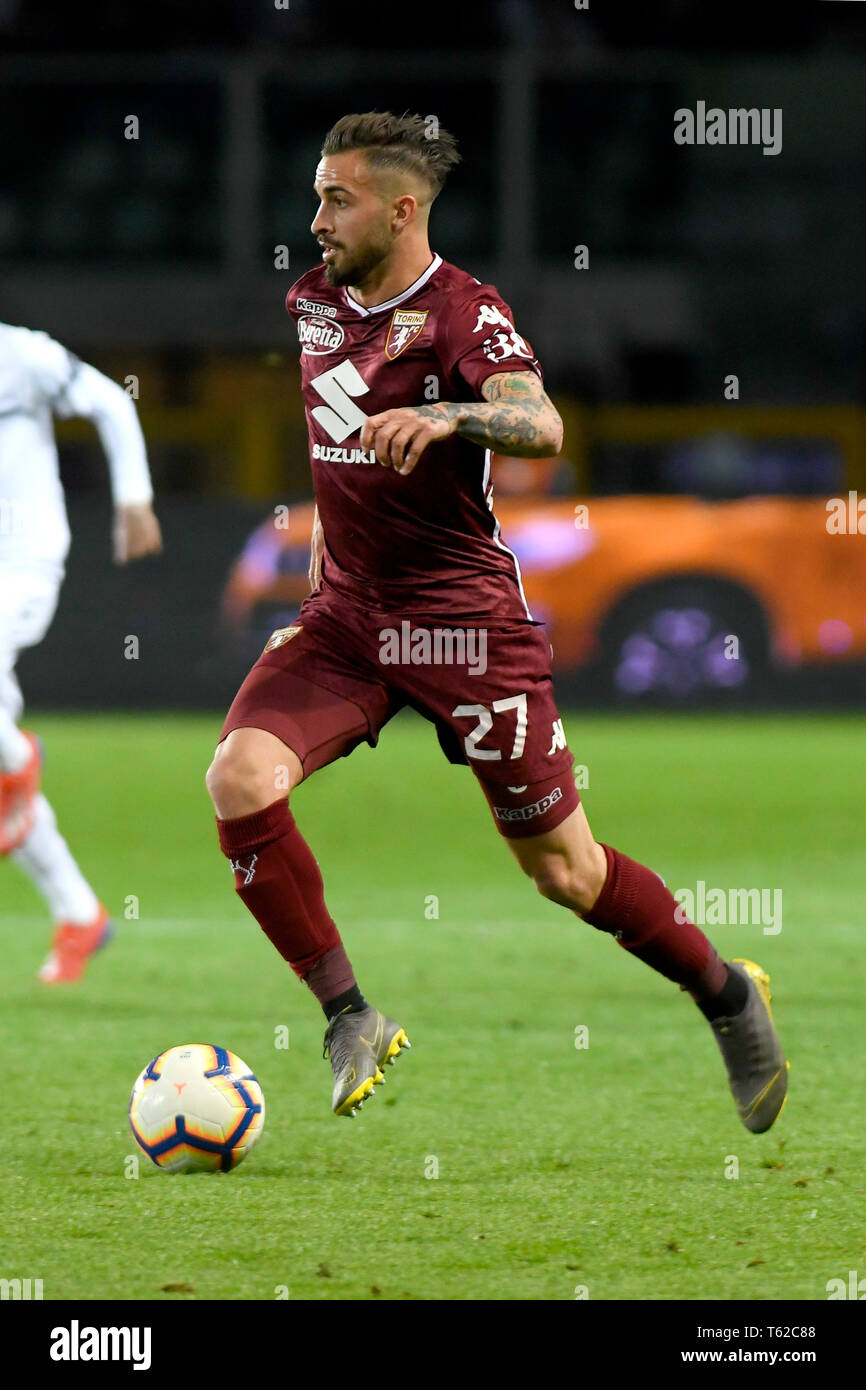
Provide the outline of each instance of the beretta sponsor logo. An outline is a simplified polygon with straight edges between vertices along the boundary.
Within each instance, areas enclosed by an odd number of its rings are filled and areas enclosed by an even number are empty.
[[[336,318],[337,314],[337,308],[332,305],[324,305],[299,297],[296,301],[296,307],[303,312],[317,315],[321,317]]]
[[[315,355],[324,355],[337,350],[342,344],[345,336],[341,326],[316,317],[306,316],[298,320],[298,336],[303,351]]]

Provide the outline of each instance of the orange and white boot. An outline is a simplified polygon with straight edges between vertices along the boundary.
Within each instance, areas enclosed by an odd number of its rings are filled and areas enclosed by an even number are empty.
[[[100,904],[98,916],[93,924],[83,926],[70,923],[60,923],[55,930],[51,951],[38,973],[38,978],[49,985],[75,982],[83,976],[91,956],[107,944],[114,933],[107,910]]]
[[[31,755],[24,767],[16,773],[0,772],[0,855],[8,854],[20,847],[29,834],[33,826],[36,796],[39,790],[43,755],[41,743],[33,733],[21,730],[31,746]]]

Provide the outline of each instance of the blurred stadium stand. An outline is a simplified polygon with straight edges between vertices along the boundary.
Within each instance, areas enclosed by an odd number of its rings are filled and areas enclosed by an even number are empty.
[[[0,0],[0,319],[44,328],[123,383],[134,377],[161,507],[170,532],[174,505],[183,546],[214,546],[215,529],[186,524],[206,497],[224,519],[239,498],[226,564],[266,506],[303,499],[310,491],[304,425],[284,291],[317,260],[309,226],[315,206],[311,185],[321,137],[339,114],[372,107],[433,114],[458,136],[464,158],[432,215],[432,244],[446,257],[498,285],[537,351],[566,422],[566,455],[574,494],[671,491],[722,499],[758,492],[815,496],[866,485],[866,278],[862,273],[862,230],[866,222],[866,5],[817,3],[776,11],[665,0],[649,5],[542,3],[440,3],[413,22],[405,7],[291,0],[288,9],[215,0],[201,7],[154,0],[141,10],[106,0]],[[673,112],[696,103],[783,108],[783,153],[766,158],[755,146],[681,147],[673,142]],[[72,422],[60,430],[66,484],[86,530],[104,467],[90,429]],[[740,402],[723,401],[727,374],[740,377]],[[574,269],[574,248],[589,247],[590,270]],[[139,139],[123,138],[128,115],[139,118]],[[289,269],[274,268],[275,248],[288,247]]]

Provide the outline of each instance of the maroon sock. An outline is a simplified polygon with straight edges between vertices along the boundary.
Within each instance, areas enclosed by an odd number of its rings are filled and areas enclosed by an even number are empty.
[[[285,797],[258,812],[238,818],[217,821],[220,846],[234,870],[236,891],[276,948],[300,979],[305,981],[322,1004],[352,988],[356,981],[336,927],[325,905],[322,879],[316,859],[297,828]]]
[[[675,899],[656,873],[607,845],[603,845],[608,865],[607,878],[598,899],[590,912],[582,915],[589,924],[614,935],[622,946],[649,966],[701,999],[718,994],[727,981],[727,967],[703,932],[687,919],[680,921],[675,914],[683,915]]]

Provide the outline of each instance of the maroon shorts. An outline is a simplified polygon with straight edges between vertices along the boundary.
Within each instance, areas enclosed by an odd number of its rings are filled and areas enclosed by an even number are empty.
[[[275,631],[242,685],[226,717],[221,739],[242,726],[270,731],[297,754],[306,776],[365,742],[375,747],[380,730],[402,707],[411,707],[435,725],[442,749],[451,762],[470,765],[486,795],[500,832],[510,839],[547,833],[561,823],[579,804],[569,751],[553,696],[549,642],[542,628],[526,621],[448,627],[410,621],[401,616],[361,609],[327,589],[307,598],[295,626]]]

